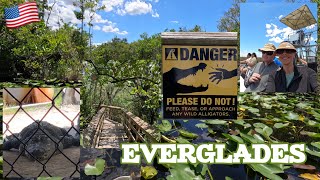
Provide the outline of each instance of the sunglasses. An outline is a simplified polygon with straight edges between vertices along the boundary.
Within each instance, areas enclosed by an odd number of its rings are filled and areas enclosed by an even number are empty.
[[[285,51],[287,54],[291,54],[297,52],[295,50],[291,49],[279,49],[275,51],[277,52],[275,53],[279,54],[283,54]]]
[[[273,55],[273,51],[262,51],[262,54]]]

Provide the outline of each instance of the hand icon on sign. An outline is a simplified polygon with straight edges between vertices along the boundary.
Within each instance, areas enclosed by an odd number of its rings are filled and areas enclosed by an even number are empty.
[[[217,68],[215,69],[221,72],[211,72],[208,74],[213,75],[208,78],[213,82],[216,80],[218,80],[216,84],[220,83],[221,80],[225,79],[229,79],[233,77],[237,76],[237,69],[235,69],[231,71],[229,71],[225,69],[221,68]]]

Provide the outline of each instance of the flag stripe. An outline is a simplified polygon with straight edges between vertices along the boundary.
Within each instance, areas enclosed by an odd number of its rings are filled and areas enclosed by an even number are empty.
[[[18,22],[24,19],[29,17],[30,16],[34,17],[38,17],[38,13],[32,13],[27,15],[26,15],[18,17],[18,18],[7,20],[7,23],[14,23],[15,22],[20,23]]]
[[[28,16],[24,18],[16,18],[16,20],[12,22],[7,22],[8,25],[11,24],[9,25],[22,22],[26,20],[34,18],[38,18],[37,14],[29,16]]]
[[[36,2],[27,2],[18,6],[19,8],[23,8],[27,6],[37,6]]]
[[[23,11],[20,11],[19,15],[20,13],[20,17],[21,16],[28,13],[33,12],[39,13],[38,12],[37,8],[30,8]]]
[[[26,3],[16,6],[9,8],[5,8],[6,20],[6,26],[9,28],[15,28],[34,22],[39,22],[40,20],[38,16],[38,11],[36,2],[26,2]]]
[[[13,25],[7,25],[8,28],[16,28],[30,23],[34,22],[38,22],[41,21],[37,18],[35,19],[31,19],[27,21],[25,21],[21,23]]]

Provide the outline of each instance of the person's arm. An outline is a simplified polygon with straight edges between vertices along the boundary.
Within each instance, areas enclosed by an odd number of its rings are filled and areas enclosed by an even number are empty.
[[[245,76],[244,81],[245,88],[246,87],[248,87],[251,83],[250,84],[249,80],[251,76]]]
[[[319,84],[317,80],[317,74],[313,69],[309,68],[308,67],[309,80],[311,87],[311,91],[314,92],[318,93],[319,95],[320,91],[320,87]]]
[[[299,58],[298,57],[299,62],[300,62],[304,65],[308,65],[307,61],[303,60],[305,59]]]
[[[246,87],[248,87],[251,83],[249,80],[254,73],[255,72],[255,68],[257,68],[257,66],[254,66],[253,70],[252,68],[252,74],[248,76],[245,76],[244,81],[245,88]]]
[[[248,59],[240,61],[240,64],[247,64],[247,62],[252,58],[248,58]]]
[[[275,78],[274,73],[277,73],[275,72],[269,75],[268,80],[266,86],[265,92],[275,92],[275,81],[274,76]]]

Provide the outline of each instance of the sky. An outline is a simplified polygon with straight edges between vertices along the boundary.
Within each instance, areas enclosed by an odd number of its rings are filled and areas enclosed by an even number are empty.
[[[132,42],[138,40],[141,34],[146,33],[150,35],[163,32],[166,29],[179,29],[179,27],[184,27],[190,29],[197,25],[207,32],[218,32],[217,25],[219,20],[229,8],[231,8],[233,1],[231,0],[220,1],[216,0],[161,0],[100,0],[99,5],[105,5],[105,8],[92,14],[94,18],[93,23],[93,37],[92,42],[95,44],[99,44],[110,41],[113,37],[123,38],[127,38],[128,42]],[[73,24],[80,24],[73,13],[73,11],[77,10],[73,4],[74,0],[69,0],[59,1],[49,0],[49,5],[54,5],[48,23],[51,28],[56,29],[60,27],[58,21],[63,22],[69,22]],[[86,23],[90,17],[90,12],[85,13]],[[49,12],[46,12],[46,19],[48,16]]]
[[[317,5],[314,3],[281,3],[277,3],[269,1],[266,3],[242,3],[240,6],[240,53],[241,57],[246,57],[247,53],[256,52],[258,57],[261,57],[261,53],[257,50],[262,47],[267,43],[272,43],[278,48],[279,43],[285,40],[288,40],[288,36],[295,33],[291,28],[280,22],[280,19],[284,17],[300,7],[304,4],[308,6],[317,21]],[[306,32],[316,31],[312,33],[311,44],[314,44],[317,39],[317,28],[316,23],[315,25],[302,29]]]

